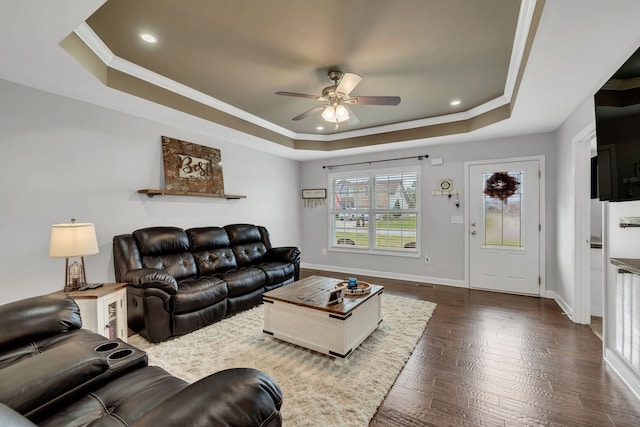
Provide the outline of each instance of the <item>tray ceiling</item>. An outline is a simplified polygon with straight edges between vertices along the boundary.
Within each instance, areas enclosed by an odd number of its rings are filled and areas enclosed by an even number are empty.
[[[331,150],[467,132],[509,117],[541,7],[535,0],[485,0],[481,2],[464,0],[399,0],[394,2],[362,0],[312,2],[273,0],[268,2],[192,0],[175,2],[108,0],[60,44],[106,85],[292,148],[320,150]],[[402,102],[397,106],[353,105],[352,109],[359,119],[357,124],[342,123],[337,129],[317,113],[297,122],[291,119],[320,103],[314,99],[277,96],[276,91],[287,91],[318,95],[331,83],[327,76],[329,69],[357,73],[364,78],[351,95],[401,96]],[[145,32],[158,38],[156,43],[145,43],[140,37]]]

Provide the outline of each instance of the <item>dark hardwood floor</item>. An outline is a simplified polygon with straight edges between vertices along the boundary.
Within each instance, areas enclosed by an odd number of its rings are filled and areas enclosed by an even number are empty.
[[[588,326],[575,324],[567,318],[553,300],[435,285],[419,285],[413,282],[358,276],[362,280],[385,286],[386,293],[436,302],[437,307],[414,351],[369,425],[379,427],[410,426],[640,426],[640,403],[603,361],[601,341]],[[315,275],[344,278],[346,274],[303,269],[300,277]]]

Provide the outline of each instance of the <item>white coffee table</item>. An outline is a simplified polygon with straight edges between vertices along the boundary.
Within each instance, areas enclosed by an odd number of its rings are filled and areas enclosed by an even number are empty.
[[[347,358],[378,326],[382,322],[381,305],[383,286],[371,285],[370,293],[359,296],[346,295],[340,304],[327,305],[329,291],[335,288],[342,280],[316,276],[312,276],[265,293],[263,297],[264,305],[264,332],[278,339],[341,359]]]

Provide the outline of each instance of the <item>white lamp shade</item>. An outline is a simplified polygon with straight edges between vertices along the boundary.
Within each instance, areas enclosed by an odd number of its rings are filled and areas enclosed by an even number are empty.
[[[323,110],[322,116],[325,121],[332,122],[342,122],[350,118],[349,111],[345,106],[341,104],[335,105],[329,105]]]
[[[338,122],[341,122],[349,119],[350,118],[348,109],[343,105],[341,104],[335,107],[335,116]]]
[[[325,121],[334,122],[336,118],[336,111],[334,106],[332,105],[328,105],[330,106],[327,106],[322,114],[322,118],[323,117]]]
[[[99,252],[94,224],[90,223],[69,223],[65,224],[52,224],[51,231],[50,248],[49,255],[52,257],[76,257],[96,254]]]

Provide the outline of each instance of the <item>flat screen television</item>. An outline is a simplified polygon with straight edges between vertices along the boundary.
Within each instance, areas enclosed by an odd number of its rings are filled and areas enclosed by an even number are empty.
[[[597,139],[597,192],[599,200],[606,200],[614,202],[640,200],[640,47],[602,87],[595,96],[596,135]]]

